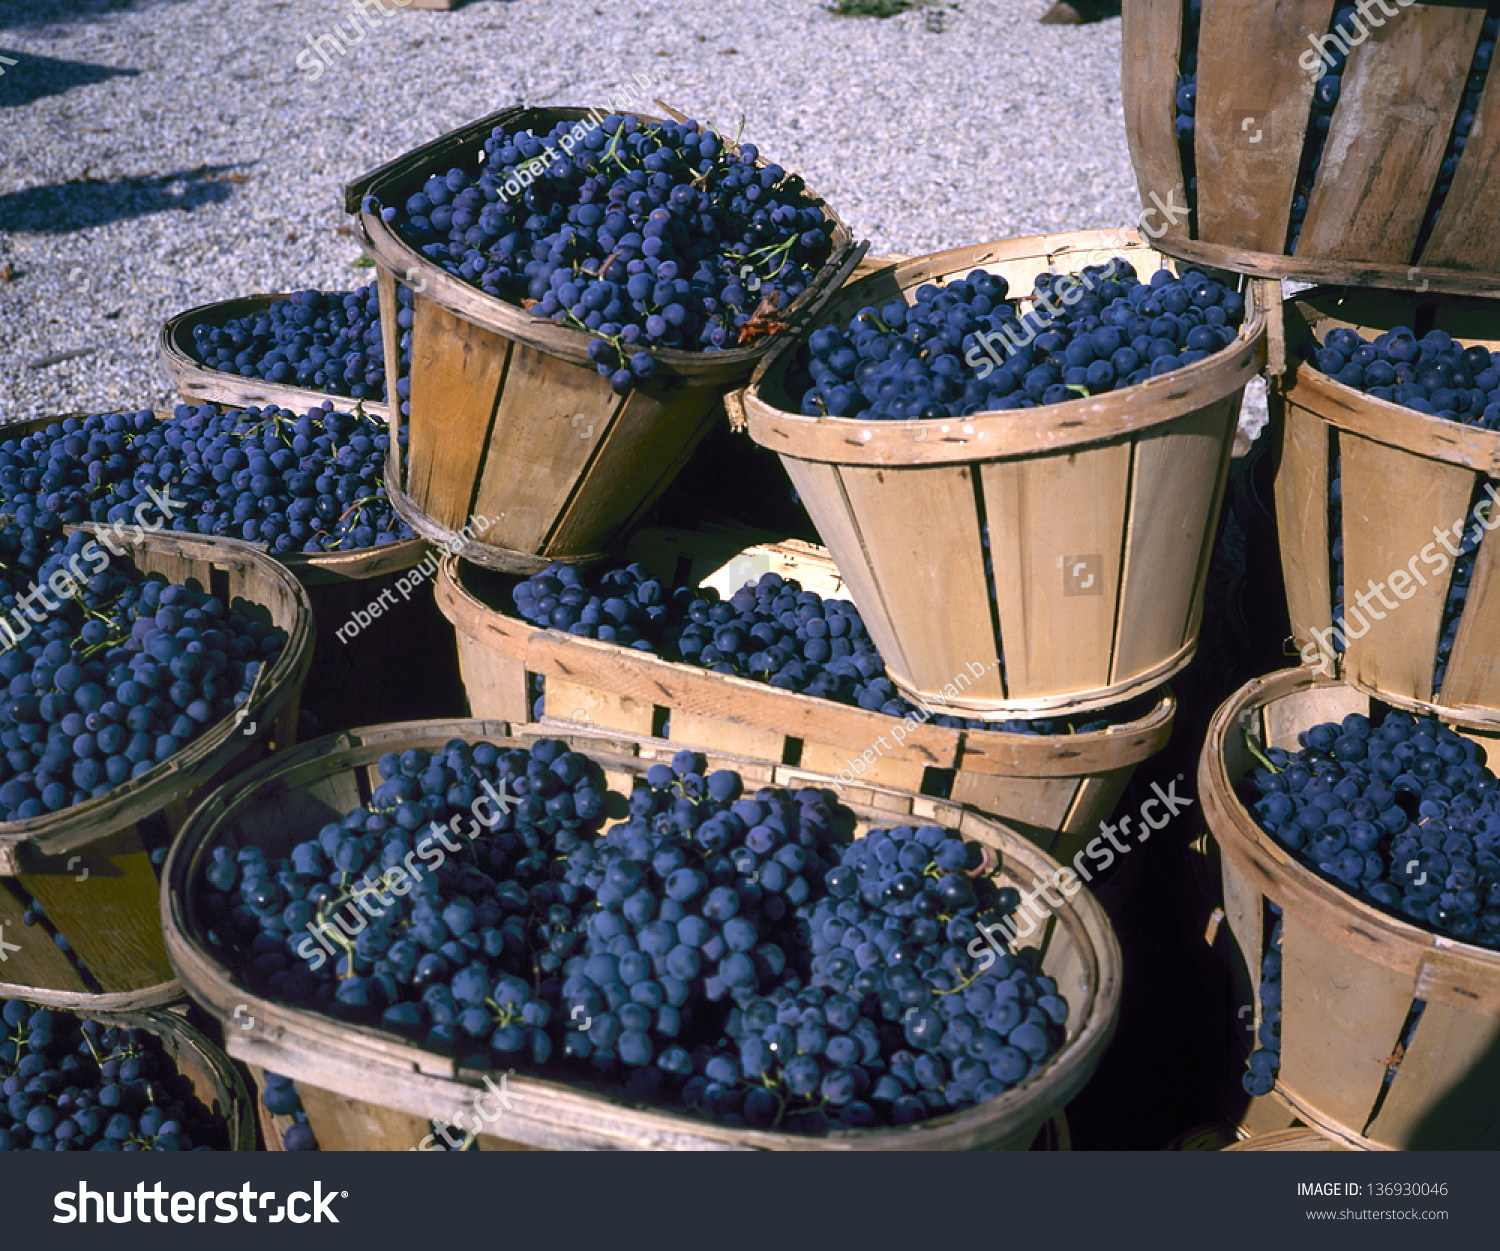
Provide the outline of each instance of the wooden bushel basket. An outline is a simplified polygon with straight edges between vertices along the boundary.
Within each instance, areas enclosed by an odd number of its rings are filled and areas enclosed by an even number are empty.
[[[1297,732],[1354,712],[1369,714],[1370,698],[1358,691],[1299,668],[1246,683],[1215,713],[1200,762],[1197,782],[1211,832],[1222,853],[1224,905],[1230,930],[1257,992],[1261,959],[1274,921],[1266,903],[1282,907],[1282,1064],[1275,1088],[1305,1122],[1345,1144],[1363,1149],[1493,1149],[1500,1144],[1500,955],[1420,929],[1358,899],[1305,866],[1260,827],[1234,793],[1235,784],[1256,764],[1244,741],[1246,732],[1262,747],[1298,751]],[[1403,1051],[1398,1047],[1415,1001],[1426,1005]],[[1477,740],[1486,749],[1491,769],[1500,757],[1493,740]]]
[[[203,793],[277,747],[294,742],[300,691],[312,655],[313,629],[308,595],[287,570],[247,543],[165,532],[115,540],[137,570],[200,586],[228,605],[251,612],[289,635],[282,653],[259,672],[248,701],[165,762],[98,798],[34,819],[0,824],[0,918],[7,942],[21,944],[0,967],[0,995],[67,1008],[114,1010],[163,1002],[180,994],[164,951],[158,906],[159,878],[149,859],[146,837],[174,836]],[[103,993],[90,987],[43,929],[22,926],[27,896],[41,904],[48,922],[67,940]]]
[[[1183,0],[1130,0],[1123,8],[1123,101],[1129,145],[1147,226],[1157,231],[1160,249],[1190,262],[1260,276],[1500,296],[1500,75],[1490,74],[1448,194],[1429,240],[1417,248],[1480,36],[1485,5],[1432,1],[1397,10],[1349,51],[1337,103],[1294,256],[1285,252],[1317,78],[1298,62],[1326,35],[1341,0],[1203,0],[1197,48],[1197,94],[1193,148],[1198,197],[1190,207],[1177,132],[1175,99],[1183,34]],[[1196,208],[1196,234],[1190,234],[1184,207]]]
[[[558,723],[559,733],[589,732],[589,727],[636,736],[664,736],[674,742],[845,777],[840,795],[848,802],[871,802],[887,788],[922,793],[934,771],[953,771],[949,795],[954,802],[1005,821],[1052,857],[1069,863],[1098,833],[1139,763],[1164,747],[1171,733],[1177,701],[1165,690],[1153,710],[1136,720],[1091,733],[1051,736],[955,729],[925,722],[910,727],[901,719],[651,655],[630,648],[540,627],[489,607],[465,581],[465,568],[448,556],[440,569],[436,589],[438,605],[455,629],[471,717],[519,722],[532,719],[528,678],[545,678],[546,724]]]
[[[841,282],[859,256],[848,230],[819,200],[833,245],[829,260],[782,316],[791,328],[748,347],[711,353],[652,348],[658,371],[624,396],[616,395],[586,354],[593,334],[559,324],[489,295],[443,269],[397,235],[380,217],[361,208],[367,193],[385,204],[403,204],[432,174],[456,165],[474,168],[474,154],[497,126],[545,131],[560,121],[584,121],[590,114],[581,108],[510,108],[466,125],[371,172],[346,188],[346,211],[357,213],[362,245],[376,264],[388,363],[400,360],[394,348],[397,282],[410,285],[415,303],[410,375],[410,437],[404,466],[392,455],[386,483],[392,499],[413,528],[434,542],[452,542],[465,558],[498,568],[532,573],[554,560],[582,561],[609,548],[633,529],[683,466],[715,418],[721,398],[744,381],[773,344],[792,335],[822,295]],[[473,538],[460,533],[476,517],[491,522]],[[400,420],[398,405],[391,413],[393,429]]]
[[[160,1007],[108,1009],[98,996],[66,1008],[81,1019],[97,1020],[107,1026],[146,1031],[157,1038],[179,1074],[190,1080],[194,1093],[205,1107],[225,1121],[230,1151],[251,1152],[256,1150],[256,1109],[237,1068],[226,1055],[176,1011]],[[27,1002],[59,1008],[55,1001],[20,995]],[[0,986],[0,999],[11,996]]]
[[[1201,619],[1203,589],[1244,386],[1265,364],[1261,294],[1251,283],[1243,326],[1235,343],[1201,361],[1129,388],[1067,403],[960,418],[904,421],[802,416],[784,381],[802,341],[782,343],[741,396],[752,439],[778,454],[838,567],[895,682],[908,697],[969,717],[1005,718],[1104,708],[1157,687],[1192,661]],[[908,261],[840,291],[816,320],[843,325],[862,307],[881,304],[921,285],[983,269],[1006,277],[1013,293],[1028,295],[1038,273],[1075,271],[1118,255],[1134,263],[1144,279],[1164,260],[1130,232],[1123,247],[1101,232],[1081,232],[975,246]],[[984,537],[987,526],[994,574],[987,590]],[[1004,679],[997,665],[1004,640]]]
[[[212,403],[236,408],[267,407],[288,408],[300,414],[330,399],[339,411],[353,411],[357,405],[379,420],[389,421],[386,402],[370,399],[362,400],[303,387],[242,376],[212,368],[199,361],[193,353],[193,330],[199,325],[221,326],[232,320],[248,317],[290,298],[290,293],[260,294],[199,306],[176,315],[164,324],[158,336],[158,358],[164,372],[186,401]]]
[[[1338,676],[1388,703],[1500,728],[1500,543],[1487,536],[1480,542],[1466,603],[1440,692],[1434,695],[1433,682],[1451,570],[1420,559],[1424,549],[1450,560],[1433,532],[1462,518],[1465,531],[1483,527],[1470,510],[1477,486],[1500,476],[1500,435],[1365,395],[1300,361],[1278,383],[1284,395],[1285,433],[1276,482],[1278,525],[1290,618],[1296,647],[1317,649],[1324,671],[1333,671],[1333,598],[1329,493],[1336,460],[1341,470],[1346,623],[1368,626],[1358,639],[1348,633]],[[1314,290],[1287,303],[1288,343],[1347,326],[1371,337],[1401,323],[1421,332],[1436,326],[1462,342],[1500,349],[1500,313],[1490,301],[1420,298],[1393,292]],[[1366,613],[1353,603],[1353,594],[1391,579],[1402,571],[1408,594]]]
[[[433,1124],[471,1107],[485,1075],[384,1031],[267,1001],[244,989],[206,943],[206,922],[195,900],[214,845],[257,846],[279,856],[329,817],[367,801],[381,754],[412,748],[440,749],[451,736],[506,745],[557,735],[552,730],[473,720],[380,726],[316,741],[264,762],[214,793],[196,811],[169,856],[160,900],[172,964],[191,996],[227,1025],[240,1004],[257,1020],[253,1030],[225,1029],[230,1054],[245,1063],[293,1078],[319,1145],[326,1150],[413,1149],[433,1133]],[[1012,1091],[963,1112],[908,1127],[834,1133],[822,1138],[725,1126],[575,1087],[560,1079],[517,1074],[507,1088],[518,1097],[491,1134],[478,1137],[480,1149],[877,1150],[1026,1149],[1089,1080],[1114,1031],[1120,995],[1120,952],[1102,908],[1083,890],[1056,912],[1043,936],[1042,970],[1056,979],[1070,1010],[1065,1043],[1056,1056]],[[1057,863],[1002,825],[941,801],[924,801],[920,814],[1000,853],[996,880],[1026,885],[1055,873]],[[572,735],[565,740],[603,765],[612,791],[628,793],[632,779],[681,749],[666,742],[629,743]],[[751,785],[828,787],[828,778],[803,771],[709,753],[710,767],[733,768]],[[878,796],[871,804],[853,804],[860,831],[892,820]]]

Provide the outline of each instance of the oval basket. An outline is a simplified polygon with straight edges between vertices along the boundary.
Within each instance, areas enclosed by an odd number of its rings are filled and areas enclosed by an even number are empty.
[[[894,421],[802,416],[784,381],[801,342],[784,342],[762,365],[741,400],[752,439],[776,451],[842,574],[896,685],[910,698],[968,717],[1000,719],[1103,708],[1147,692],[1190,663],[1196,649],[1206,574],[1244,386],[1266,363],[1260,290],[1251,284],[1244,324],[1235,343],[1201,361],[1130,388],[1064,404],[949,419]],[[1075,271],[1116,254],[1150,270],[1164,259],[1133,236],[1122,248],[1100,232],[1081,232],[975,246],[916,259],[852,285],[835,295],[816,323],[845,325],[857,310],[978,268],[1007,277],[1012,290],[1028,291],[1038,273]],[[995,574],[985,575],[986,531]],[[1003,677],[998,642],[1006,640]]]
[[[1209,828],[1221,851],[1224,904],[1228,925],[1259,1002],[1260,962],[1274,922],[1265,905],[1272,902],[1282,909],[1281,1069],[1275,1087],[1302,1119],[1321,1132],[1357,1149],[1490,1149],[1500,1144],[1500,1111],[1494,1093],[1500,1078],[1500,955],[1423,930],[1357,899],[1305,866],[1261,829],[1235,793],[1235,786],[1255,764],[1244,739],[1247,733],[1262,747],[1298,751],[1297,732],[1372,707],[1366,694],[1298,668],[1248,682],[1215,712],[1200,761],[1197,781]],[[1500,757],[1492,740],[1480,740],[1492,768]],[[1426,1006],[1411,1028],[1412,1008],[1418,1000]]]
[[[174,316],[163,325],[158,338],[158,360],[169,379],[185,399],[243,408],[272,406],[301,412],[331,399],[334,403],[361,407],[374,418],[389,422],[388,405],[380,400],[364,400],[256,378],[249,378],[208,367],[193,355],[193,331],[198,325],[222,326],[229,321],[253,315],[290,298],[291,293],[257,294],[198,306]]]
[[[251,608],[256,617],[285,631],[289,638],[281,654],[259,672],[247,703],[155,768],[95,799],[33,819],[0,824],[0,923],[20,946],[0,968],[0,995],[65,1007],[108,1009],[144,1006],[180,995],[164,950],[156,901],[160,885],[148,851],[171,840],[204,793],[276,748],[294,743],[301,686],[312,658],[312,609],[306,592],[286,569],[247,543],[165,532],[112,539],[136,569],[182,583],[195,583],[227,604]],[[41,904],[50,928],[66,939],[97,985],[89,986],[43,928],[22,928],[29,900]],[[97,534],[100,527],[85,525],[77,528]]]
[[[386,486],[397,508],[418,533],[489,566],[531,573],[553,560],[585,561],[628,535],[671,482],[708,430],[724,394],[745,381],[756,364],[786,331],[747,347],[715,353],[654,349],[658,373],[623,397],[614,393],[586,353],[592,334],[552,322],[487,294],[443,269],[402,239],[379,215],[361,208],[366,194],[390,204],[404,203],[433,172],[474,164],[473,154],[497,126],[548,129],[560,121],[587,121],[590,112],[575,108],[511,108],[472,122],[367,174],[346,189],[346,210],[358,214],[361,242],[377,268],[389,361],[398,281],[411,286],[414,302],[406,463],[392,456]],[[781,316],[794,330],[820,298],[840,283],[862,254],[845,227],[821,201],[814,200],[824,213],[833,246],[829,260]],[[459,533],[474,518],[487,518],[482,541]]]
[[[520,743],[555,733],[482,721],[408,723],[366,729],[313,742],[264,763],[218,791],[199,808],[169,857],[160,903],[173,966],[194,998],[222,1021],[243,1004],[258,1022],[254,1030],[225,1030],[234,1057],[295,1079],[313,1131],[323,1149],[417,1148],[435,1120],[447,1120],[472,1102],[483,1076],[391,1034],[263,1000],[244,989],[208,946],[190,885],[199,882],[214,845],[255,845],[281,854],[329,813],[362,803],[382,753],[410,748],[438,748],[451,737]],[[480,1149],[825,1149],[840,1150],[1025,1149],[1088,1081],[1112,1036],[1119,1004],[1120,953],[1106,917],[1093,897],[1082,890],[1057,912],[1046,932],[1042,965],[1070,1006],[1067,1042],[1054,1058],[1012,1091],[964,1112],[901,1129],[841,1132],[818,1138],[720,1125],[594,1093],[548,1078],[518,1076],[508,1088],[522,1097],[503,1117],[504,1138],[481,1135]],[[923,801],[919,813],[1001,853],[997,880],[1025,882],[1054,873],[1056,863],[1005,827],[941,801]],[[604,766],[612,790],[621,790],[656,761],[668,761],[680,747],[662,741],[634,744],[570,735],[566,741]],[[710,754],[711,767],[729,767],[756,785],[826,786],[828,779],[793,769]],[[872,804],[853,804],[861,830],[889,818],[876,795]]]

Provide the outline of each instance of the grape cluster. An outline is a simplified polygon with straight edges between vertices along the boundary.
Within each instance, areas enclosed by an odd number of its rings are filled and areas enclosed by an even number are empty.
[[[272,1115],[292,1117],[295,1121],[283,1134],[283,1148],[287,1151],[311,1151],[319,1149],[294,1082],[289,1078],[267,1071],[264,1075],[264,1085],[261,1096],[263,1104]]]
[[[201,323],[192,328],[193,357],[209,368],[273,383],[308,388],[357,399],[387,399],[387,392],[379,301],[375,282],[351,293],[326,293],[313,290],[299,291],[253,314],[229,320],[222,327]],[[398,285],[402,379],[409,371],[413,296],[406,286]]]
[[[1262,1010],[1258,1038],[1260,1046],[1254,1049],[1249,1057],[1247,1069],[1241,1079],[1244,1090],[1253,1097],[1267,1096],[1273,1088],[1280,1066],[1281,1042],[1281,1019],[1282,921],[1280,908],[1270,903],[1271,912],[1277,918],[1268,941],[1268,948],[1262,960],[1259,996]]]
[[[383,487],[384,457],[390,438],[386,425],[371,418],[332,411],[331,400],[302,416],[275,408],[222,411],[210,405],[179,405],[172,418],[161,422],[148,410],[65,419],[36,433],[0,443],[0,503],[21,528],[24,547],[38,549],[63,523],[160,521],[170,499],[172,530],[265,542],[273,554],[323,552],[384,545],[414,535],[393,511]]]
[[[938,826],[876,830],[852,842],[853,816],[827,791],[763,788],[750,797],[736,773],[707,770],[691,751],[650,768],[628,797],[608,793],[600,766],[555,740],[539,740],[527,751],[452,740],[436,755],[416,749],[382,758],[372,801],[272,862],[257,847],[215,848],[202,885],[211,941],[237,953],[245,983],[258,992],[391,1029],[475,1067],[528,1066],[727,1123],[800,1132],[914,1122],[972,1105],[1008,1089],[1048,1060],[1062,1042],[1068,1008],[1029,951],[986,950],[978,926],[996,924],[1020,902],[1015,890],[992,885],[981,852]],[[455,831],[464,810],[476,814],[453,854],[432,856],[437,833]],[[330,962],[307,932],[310,923],[333,933],[339,948]],[[483,816],[474,802],[487,785],[491,795],[520,796]]]
[[[247,698],[262,665],[273,660],[285,645],[286,633],[245,617],[206,593],[107,563],[80,583],[78,594],[34,626],[14,604],[32,586],[32,578],[0,568],[0,601],[8,613],[7,634],[20,635],[0,657],[0,679],[6,683],[0,714],[0,817],[7,821],[30,819],[96,798],[166,761]],[[35,583],[41,585],[82,566],[91,537],[75,530],[41,562]],[[94,565],[108,556],[96,543]]]
[[[1432,199],[1423,226],[1416,251],[1417,256],[1429,238],[1448,195],[1461,158],[1473,128],[1495,49],[1495,43],[1500,34],[1500,4],[1491,3],[1481,27],[1480,40],[1476,47],[1465,86],[1465,92],[1456,115]]]
[[[1006,279],[979,269],[940,287],[929,283],[916,288],[914,305],[895,298],[879,308],[864,307],[844,327],[822,326],[811,335],[787,388],[800,394],[803,415],[899,420],[943,418],[1056,404],[1133,385],[1203,359],[1233,342],[1245,308],[1243,296],[1193,270],[1177,278],[1163,269],[1142,284],[1130,263],[1117,258],[1074,275],[1042,274],[1035,279],[1030,312],[1007,300]]]
[[[1345,326],[1330,330],[1321,346],[1310,342],[1303,347],[1303,356],[1332,379],[1379,399],[1450,420],[1489,430],[1500,430],[1500,354],[1479,345],[1466,347],[1441,329],[1432,329],[1419,338],[1406,326],[1397,326],[1369,341]]]
[[[626,646],[718,672],[764,681],[780,688],[899,717],[920,712],[895,689],[855,607],[850,601],[824,598],[770,571],[725,600],[711,587],[678,587],[668,590],[640,564],[612,568],[587,578],[573,567],[554,564],[514,587],[513,599],[521,618],[543,627]],[[1090,732],[1116,723],[1107,714],[1095,714],[1077,724],[1061,719],[983,721],[936,714],[932,723],[948,727],[1042,734]],[[1112,715],[1128,719],[1133,710],[1112,710]],[[545,707],[539,702],[533,712],[539,720]]]
[[[1419,719],[1388,709],[1377,726],[1360,714],[1350,714],[1340,723],[1323,723],[1299,735],[1301,751],[1268,750],[1247,781],[1247,801],[1262,827],[1301,859],[1354,895],[1437,933],[1500,951],[1500,782],[1480,761],[1480,748],[1432,718]]]
[[[729,144],[697,122],[644,123],[633,116],[610,115],[580,138],[570,153],[558,146],[564,136],[587,125],[561,122],[546,135],[497,127],[485,142],[482,166],[435,174],[401,206],[380,206],[367,196],[366,211],[378,211],[405,239],[447,270],[495,297],[528,307],[534,314],[593,333],[589,357],[622,395],[656,371],[650,348],[713,351],[736,348],[780,327],[774,314],[802,293],[832,251],[826,219],[795,178],[777,165],[758,166],[754,144]],[[519,196],[507,196],[505,185],[523,167],[545,156],[544,167]]]
[[[116,1026],[13,1000],[0,1000],[0,1070],[4,1099],[0,1104],[0,1151],[164,1151],[227,1150],[229,1145],[226,1127],[197,1099],[191,1080],[176,1071],[159,1040],[147,1031]]]

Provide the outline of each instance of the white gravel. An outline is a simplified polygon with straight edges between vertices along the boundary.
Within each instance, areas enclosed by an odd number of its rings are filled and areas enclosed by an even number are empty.
[[[1040,26],[1041,0],[959,0],[937,30],[922,11],[882,20],[833,17],[815,0],[472,0],[453,12],[395,11],[314,81],[295,58],[351,11],[354,0],[31,0],[26,19],[0,8],[0,81],[0,421],[75,410],[165,405],[172,399],[155,360],[155,334],[165,318],[190,306],[253,292],[350,289],[370,280],[341,212],[343,182],[457,125],[513,103],[598,105],[637,72],[661,77],[653,95],[725,129],[739,124],[769,157],[799,172],[876,251],[913,254],[1012,236],[1129,224],[1138,210],[1120,108],[1120,20],[1082,27]],[[91,354],[37,368],[30,362],[87,348]]]

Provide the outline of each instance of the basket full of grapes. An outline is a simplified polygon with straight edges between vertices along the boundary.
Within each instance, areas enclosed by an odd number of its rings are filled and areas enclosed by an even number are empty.
[[[1500,525],[1500,314],[1489,300],[1319,288],[1302,293],[1286,305],[1287,327],[1295,367],[1276,383],[1284,399],[1286,433],[1276,484],[1279,538],[1293,632],[1304,662],[1395,704],[1476,724],[1500,725],[1500,667],[1494,660],[1500,632],[1500,545],[1492,534]]]
[[[0,723],[0,932],[7,943],[0,992],[65,1005],[141,1006],[171,995],[174,979],[162,946],[158,874],[170,840],[203,790],[263,755],[269,745],[294,741],[300,691],[310,660],[314,628],[307,593],[284,567],[244,542],[96,523],[54,530],[32,505],[11,503],[0,521],[0,676],[6,684]]]
[[[902,694],[960,716],[1001,719],[1098,709],[1144,693],[1189,663],[1196,647],[1204,581],[1245,383],[1264,365],[1264,311],[1253,283],[1243,292],[1184,266],[1173,267],[1131,233],[1080,232],[974,246],[907,261],[846,286],[817,315],[809,334],[776,348],[741,396],[751,438],[778,453]]]
[[[305,411],[330,396],[352,400],[383,421],[387,413],[386,342],[375,282],[352,292],[302,291],[268,295],[257,294],[195,307],[173,317],[163,325],[158,341],[158,357],[165,372],[184,397],[243,408],[267,406]],[[411,292],[403,286],[398,288],[398,328],[395,339],[401,366],[394,373],[399,398],[409,368]]]
[[[242,1079],[223,1053],[177,1014],[161,1010],[73,1013],[16,999],[0,998],[0,1151],[254,1151],[256,1120]]]
[[[875,804],[840,805],[826,777],[732,757],[709,757],[657,739],[631,744],[469,721],[377,726],[294,750],[256,768],[202,805],[171,855],[165,899],[171,959],[194,998],[224,1020],[244,1004],[266,1029],[228,1032],[231,1053],[297,1083],[315,1140],[325,1149],[459,1149],[480,1140],[547,1148],[1024,1149],[1089,1078],[1112,1034],[1119,1000],[1119,951],[1101,908],[1075,884],[1044,917],[1019,916],[1020,892],[1061,876],[1056,863],[1004,826],[939,800],[908,820]],[[355,1117],[382,1130],[352,1141],[316,1090],[385,1109]]]
[[[392,476],[398,505],[421,533],[435,540],[451,539],[477,562],[532,572],[554,559],[575,561],[596,554],[626,535],[671,481],[715,418],[719,398],[746,379],[766,350],[800,325],[810,307],[855,264],[857,251],[847,229],[795,174],[762,158],[756,147],[696,121],[551,108],[506,110],[465,126],[366,175],[348,188],[348,211],[357,212],[363,244],[379,269],[413,292],[408,448]],[[480,543],[458,534],[476,514],[500,519]]]
[[[1243,1082],[1252,1097],[1278,1092],[1301,1119],[1343,1142],[1364,1149],[1494,1149],[1500,1142],[1490,1100],[1455,1098],[1455,1091],[1482,1089],[1493,1069],[1492,1043],[1500,1014],[1500,738],[1380,703],[1353,687],[1295,668],[1247,683],[1215,713],[1197,775],[1209,829],[1220,850],[1229,928],[1259,1002],[1257,1040]]]
[[[1491,172],[1500,153],[1500,128],[1482,122],[1493,101],[1492,64],[1500,20],[1500,4],[1438,2],[1415,5],[1322,2],[1248,7],[1225,0],[1146,0],[1125,7],[1123,96],[1128,142],[1140,187],[1143,223],[1170,254],[1198,264],[1263,276],[1490,296],[1500,295],[1500,249]],[[1253,36],[1254,54],[1246,55],[1247,30]]]

